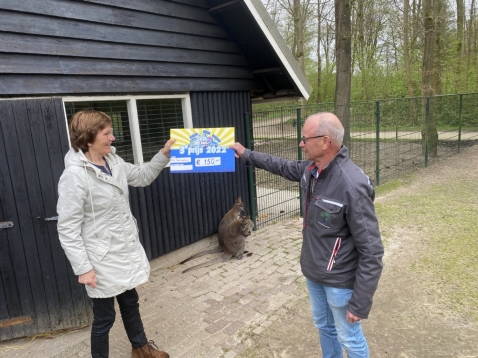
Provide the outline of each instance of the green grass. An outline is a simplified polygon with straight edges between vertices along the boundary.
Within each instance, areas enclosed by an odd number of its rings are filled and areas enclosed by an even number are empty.
[[[388,236],[393,227],[402,226],[417,230],[421,228],[427,241],[426,249],[421,258],[411,269],[426,272],[431,278],[429,284],[434,294],[438,295],[439,301],[453,311],[471,316],[478,321],[478,227],[477,223],[478,199],[476,192],[476,178],[471,179],[459,177],[451,183],[433,185],[419,192],[408,193],[391,202],[381,203],[376,203],[376,210],[384,238]],[[397,180],[378,188],[380,195],[389,192],[401,184]]]
[[[375,187],[376,197],[383,196],[401,187],[406,184],[409,184],[415,177],[414,175],[410,175],[394,180],[390,181]]]

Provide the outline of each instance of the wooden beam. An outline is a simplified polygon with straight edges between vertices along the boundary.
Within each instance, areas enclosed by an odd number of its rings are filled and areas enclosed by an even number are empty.
[[[279,67],[274,67],[272,68],[267,68],[253,71],[253,74],[256,75],[262,75],[275,74],[279,74],[283,72],[283,70]]]
[[[47,94],[76,95],[100,93],[104,94],[125,93],[149,93],[172,92],[203,91],[246,91],[263,89],[263,84],[256,80],[250,79],[195,78],[165,77],[154,77],[150,76],[144,77],[90,76],[40,75],[23,74],[19,75],[11,74],[0,74],[0,96],[7,95],[22,95]]]
[[[220,5],[216,6],[208,10],[208,12],[212,15],[217,14],[221,12],[229,10],[233,7],[237,5],[240,2],[237,0],[233,0]]]
[[[265,83],[271,92],[275,95],[276,93],[276,91],[270,83],[265,76],[261,76],[262,79]]]
[[[177,48],[145,46],[138,44],[123,44],[94,41],[78,39],[66,39],[42,36],[32,36],[21,34],[16,34],[4,32],[0,32],[0,53],[5,53],[9,54],[13,52],[25,54],[51,55],[76,57],[130,60],[158,61],[176,63],[191,63],[214,64],[238,66],[247,66],[248,64],[242,54],[183,49]],[[0,62],[0,66],[4,63]]]
[[[0,328],[8,327],[16,325],[21,324],[27,323],[32,321],[32,318],[29,316],[24,316],[26,317],[21,317],[8,320],[0,321]]]

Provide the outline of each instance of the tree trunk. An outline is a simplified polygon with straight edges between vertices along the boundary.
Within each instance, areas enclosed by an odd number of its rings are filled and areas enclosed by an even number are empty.
[[[322,67],[321,69],[322,62],[320,44],[322,20],[321,22],[322,16],[320,0],[317,5],[317,101],[315,102],[320,103],[322,100],[321,92],[322,72]]]
[[[455,77],[454,75],[455,86],[454,84],[456,94],[463,91],[462,70],[464,49],[463,50],[464,34],[464,23],[465,19],[464,6],[464,0],[456,0],[456,4],[457,10],[456,14],[457,18],[457,36],[456,53],[457,59],[455,65]]]
[[[446,7],[445,0],[433,0],[434,26],[435,54],[433,58],[434,59],[432,76],[432,85],[435,95],[439,95],[442,94],[443,82],[442,78],[443,72],[443,67],[445,60],[445,48],[446,26]]]
[[[465,19],[464,6],[464,0],[456,0],[457,12],[456,14],[457,18],[457,49],[459,53],[461,53],[463,48],[463,44],[464,24]]]
[[[473,74],[476,79],[478,68],[472,69],[478,55],[476,44],[478,28],[477,27],[477,20],[474,19],[476,15],[475,10],[475,0],[472,0],[469,13],[469,18],[467,32],[467,54],[466,71],[467,77],[471,74]],[[467,78],[466,85],[466,91],[469,87],[469,83],[470,79]],[[475,58],[475,61],[472,60]]]
[[[364,0],[356,0],[356,14],[355,25],[357,33],[357,48],[358,66],[360,70],[361,81],[362,95],[363,100],[369,99],[369,96],[367,86],[367,64],[365,58],[365,50],[366,46],[364,34],[365,19],[364,18]]]
[[[304,49],[303,44],[304,40],[303,36],[304,30],[304,25],[305,21],[302,17],[301,4],[300,0],[294,0],[293,6],[294,22],[294,44],[293,48],[295,49],[294,55],[299,64],[300,68],[305,72],[304,63]]]
[[[412,78],[411,70],[410,49],[409,37],[411,32],[410,30],[409,13],[410,11],[409,0],[404,0],[404,15],[403,22],[404,26],[403,39],[403,47],[404,59],[406,75],[407,88],[409,97],[414,97]],[[417,113],[415,105],[415,101],[411,99],[410,102],[410,114],[414,124],[416,124],[417,117]]]
[[[423,107],[422,136],[423,150],[436,154],[438,134],[435,127],[431,108],[426,108],[427,99],[425,98],[434,96],[435,92],[433,86],[433,67],[435,62],[436,28],[434,8],[432,0],[423,0],[424,36],[424,47],[423,54],[422,77],[422,101]],[[430,100],[430,104],[434,101]]]
[[[403,33],[404,35],[403,39],[404,55],[405,68],[406,72],[406,77],[408,93],[409,97],[413,97],[413,88],[411,71],[410,54],[409,35],[410,35],[409,12],[410,11],[409,4],[409,0],[404,0],[404,17],[403,21],[404,25],[404,29]]]
[[[351,7],[350,0],[335,0],[335,20],[336,24],[335,28],[336,36],[336,78],[335,101],[335,112],[341,121],[345,129],[344,144],[349,146],[350,140],[350,109],[351,87]]]

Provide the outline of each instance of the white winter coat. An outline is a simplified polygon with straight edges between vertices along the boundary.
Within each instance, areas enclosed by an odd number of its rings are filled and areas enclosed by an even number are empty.
[[[58,190],[59,197],[57,205],[59,239],[76,275],[80,275],[94,269],[97,277],[97,284],[95,289],[85,285],[89,297],[100,298],[112,297],[146,282],[149,278],[150,266],[144,250],[139,240],[137,224],[129,205],[128,185],[135,186],[146,186],[151,184],[170,160],[160,152],[147,164],[141,167],[127,163],[115,154],[114,147],[105,158],[112,172],[112,176],[107,175],[89,162],[82,151],[76,152],[71,148],[65,157],[65,169],[59,181]]]

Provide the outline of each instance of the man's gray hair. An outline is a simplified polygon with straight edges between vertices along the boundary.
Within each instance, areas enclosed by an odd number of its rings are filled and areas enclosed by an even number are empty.
[[[333,113],[327,112],[319,112],[308,117],[313,117],[318,116],[320,119],[320,123],[317,129],[317,135],[328,135],[331,141],[341,146],[343,142],[344,134],[344,128],[339,119]]]

